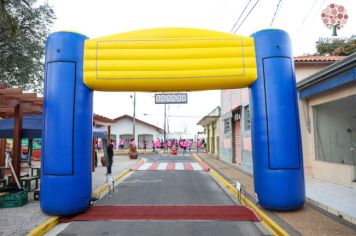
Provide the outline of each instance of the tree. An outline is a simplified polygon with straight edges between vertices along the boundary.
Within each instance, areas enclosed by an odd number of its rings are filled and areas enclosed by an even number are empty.
[[[46,3],[38,4],[36,0],[0,0],[0,74],[1,80],[5,82],[8,86],[16,86],[24,89],[41,90],[43,83],[43,58],[45,41],[49,32],[49,28],[53,22],[54,17],[54,12],[50,6]]]
[[[354,35],[349,38],[320,38],[316,43],[317,55],[323,55],[342,56],[347,56],[355,52],[356,52],[356,35]]]

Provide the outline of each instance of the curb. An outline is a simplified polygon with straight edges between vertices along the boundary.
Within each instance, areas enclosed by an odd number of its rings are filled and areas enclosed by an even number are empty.
[[[261,218],[261,223],[265,226],[271,231],[273,235],[284,236],[290,235],[285,231],[279,225],[263,212],[254,204],[244,196],[238,190],[219,174],[212,168],[210,166],[210,172],[213,177],[223,186],[230,192],[234,198],[239,199],[242,204],[249,207],[253,209],[257,215]],[[208,164],[206,163],[199,157],[194,153],[193,152],[193,156],[198,162]]]
[[[40,236],[44,234],[49,231],[57,225],[59,224],[59,217],[52,217],[47,220],[30,231],[27,235],[28,236]]]
[[[59,217],[57,216],[53,217],[52,217],[47,220],[30,231],[27,235],[28,236],[40,236],[51,230],[53,228],[60,223],[59,221]],[[100,187],[95,190],[92,194],[93,197],[99,197],[101,193],[102,193],[107,190],[110,186],[107,182]],[[118,181],[128,174],[132,170],[128,169],[124,169],[119,175],[114,178],[114,183]],[[140,163],[144,162],[143,158],[139,163]]]

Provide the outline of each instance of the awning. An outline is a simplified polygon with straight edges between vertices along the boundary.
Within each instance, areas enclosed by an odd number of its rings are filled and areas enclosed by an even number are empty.
[[[22,138],[41,138],[42,132],[42,117],[39,115],[32,115],[30,116],[25,116],[23,117],[22,130]],[[4,119],[0,120],[0,138],[13,138],[14,118],[6,118],[8,119]]]
[[[24,116],[23,118],[22,131],[22,138],[41,138],[42,136],[42,116],[40,115],[32,115],[30,116]],[[1,119],[0,122],[0,138],[13,138],[14,118],[9,118],[5,119]],[[93,127],[93,136],[94,138],[98,138],[107,139],[107,132],[99,129],[95,127]]]
[[[348,85],[352,83],[356,83],[356,53],[354,53],[342,60],[331,65],[297,83],[298,87],[299,95],[300,99],[304,99],[323,93],[342,86]]]
[[[206,116],[202,118],[197,124],[197,125],[206,126],[212,123],[217,121],[218,120],[220,116]]]
[[[93,127],[93,138],[96,138],[107,139],[107,132],[105,131],[103,131],[95,127]]]

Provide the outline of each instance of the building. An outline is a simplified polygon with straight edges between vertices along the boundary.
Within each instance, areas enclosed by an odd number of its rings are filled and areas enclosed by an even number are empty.
[[[221,136],[220,145],[220,158],[227,163],[234,163],[243,170],[253,175],[252,149],[251,144],[251,135],[250,112],[249,91],[247,87],[242,89],[222,90],[221,95],[221,107],[222,111],[221,113],[220,138]],[[308,76],[317,72],[337,61],[341,60],[343,57],[310,56],[309,56],[294,57],[296,77],[296,81],[300,81]]]
[[[323,69],[318,72],[308,76],[298,82],[299,102],[300,118],[302,138],[305,173],[309,176],[315,177],[349,186],[356,186],[356,52],[350,56]]]
[[[133,137],[133,117],[128,115],[124,115],[114,119],[110,119],[103,117],[107,120],[100,118],[100,122],[95,122],[98,123],[102,126],[100,128],[105,130],[109,128],[111,135],[111,139],[115,141],[116,145],[116,149],[118,149],[120,139],[125,140],[125,144],[124,148],[127,149],[129,146],[130,142]],[[139,119],[135,118],[135,138],[138,148],[143,148],[143,141],[145,140],[147,144],[147,148],[152,148],[152,141],[157,139],[162,136],[164,132],[162,129]]]
[[[206,136],[205,140],[206,144],[205,148],[207,152],[216,155],[220,155],[220,124],[221,108],[217,107],[207,115],[202,118],[197,124],[203,126],[205,131]]]
[[[221,139],[220,143],[221,149],[220,154],[220,158],[227,163],[235,163],[248,172],[252,173],[252,158],[251,135],[250,113],[249,98],[249,92],[247,88],[242,89],[222,90],[221,97],[222,104],[221,127]]]

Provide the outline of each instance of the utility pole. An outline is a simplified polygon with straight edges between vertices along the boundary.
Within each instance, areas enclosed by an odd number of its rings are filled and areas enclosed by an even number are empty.
[[[164,104],[164,143],[166,140],[166,104]]]
[[[133,137],[135,140],[135,123],[136,107],[136,92],[134,92],[133,99]]]

